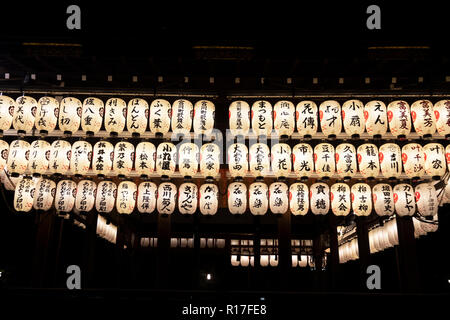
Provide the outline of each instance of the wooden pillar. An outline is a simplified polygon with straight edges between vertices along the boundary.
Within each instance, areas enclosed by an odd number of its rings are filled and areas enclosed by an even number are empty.
[[[323,246],[321,234],[317,234],[313,240],[313,253],[316,271],[315,269],[314,274],[314,289],[318,291],[322,290],[321,289],[322,279],[322,273],[323,251]]]
[[[165,215],[159,214],[158,217],[157,236],[158,234],[157,261],[157,287],[161,289],[166,289],[169,285],[169,256],[170,244],[171,222],[170,215]]]
[[[278,217],[278,247],[279,257],[278,268],[280,272],[280,285],[282,289],[286,290],[289,285],[289,276],[292,263],[291,242],[291,213],[286,213]]]
[[[119,215],[117,220],[118,222],[117,228],[116,245],[116,267],[117,272],[116,277],[117,275],[116,281],[118,288],[122,287],[123,283],[123,272],[125,260],[124,249],[126,242],[126,230],[125,221],[121,215]]]
[[[86,224],[84,244],[83,258],[82,277],[82,288],[91,288],[95,287],[95,258],[96,250],[97,228],[97,224],[98,214],[94,209],[86,214],[86,219],[85,217]]]
[[[367,221],[367,217],[356,217],[356,221],[358,246],[359,259],[360,269],[360,288],[363,290],[368,290],[366,282],[367,278],[367,268],[370,264],[370,251],[368,231]]]
[[[416,251],[416,245],[414,235],[414,228],[412,218],[413,217],[408,216],[404,217],[396,217],[397,224],[399,245],[398,249],[399,271],[400,271],[398,276],[401,284],[401,290],[405,292],[414,292],[420,290],[420,285],[419,272]]]
[[[255,215],[254,220],[255,232],[253,237],[254,259],[253,278],[253,282],[252,286],[256,289],[260,289],[260,276],[261,271],[260,260],[260,242],[261,238],[260,231],[260,217]]]
[[[337,226],[336,217],[331,211],[328,215],[329,225],[329,229],[330,251],[330,258],[328,262],[330,281],[330,289],[335,291],[338,287],[338,283],[339,261],[339,254],[338,243]]]

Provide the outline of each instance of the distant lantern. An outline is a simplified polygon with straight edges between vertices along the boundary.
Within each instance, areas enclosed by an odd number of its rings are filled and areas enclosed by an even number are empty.
[[[270,152],[269,148],[266,144],[260,143],[256,143],[251,146],[249,152],[249,159],[250,171],[253,176],[258,177],[263,177],[267,175],[270,171]]]
[[[295,183],[290,186],[289,191],[289,204],[290,210],[293,215],[307,215],[309,208],[309,197],[308,186],[303,183]]]
[[[387,143],[382,145],[379,149],[379,158],[381,171],[384,177],[389,178],[397,178],[401,175],[402,169],[401,152],[400,148],[397,144],[391,143]]]
[[[367,143],[359,146],[357,150],[357,158],[358,162],[359,170],[361,174],[364,178],[374,178],[378,176],[380,171],[379,156],[378,147],[374,144]]]
[[[215,113],[215,105],[211,101],[205,100],[201,100],[196,102],[194,106],[194,115],[193,126],[195,134],[203,134],[207,136],[211,135],[212,131],[214,127]]]
[[[172,112],[172,107],[169,101],[162,99],[156,99],[151,103],[150,108],[149,125],[151,133],[160,134],[164,134],[170,131],[170,127]]]
[[[75,203],[75,199],[77,190],[77,186],[75,182],[70,180],[60,180],[57,185],[55,199],[55,207],[57,212],[61,212],[66,213],[71,212],[73,208]]]
[[[347,135],[354,137],[358,137],[364,133],[365,128],[364,105],[360,100],[347,100],[342,106],[342,116],[344,129]]]
[[[62,99],[60,103],[59,118],[58,122],[59,126],[59,129],[63,131],[67,134],[71,134],[75,132],[79,129],[81,121],[82,109],[82,104],[80,100],[76,98],[72,97],[67,97]]]
[[[7,163],[8,156],[9,150],[9,145],[6,141],[2,140],[0,140],[0,172],[3,172]]]
[[[156,149],[153,143],[144,141],[139,143],[136,147],[135,154],[135,169],[136,173],[143,177],[147,177],[151,175],[155,169],[156,155]]]
[[[14,128],[20,132],[26,133],[31,131],[34,125],[37,108],[37,102],[34,98],[27,96],[21,96],[16,99],[16,104],[14,110],[13,119],[12,123]]]
[[[296,105],[296,116],[297,130],[301,137],[311,137],[317,133],[318,127],[318,109],[316,104],[312,101],[302,101]]]
[[[398,216],[410,216],[414,215],[416,207],[415,204],[415,195],[413,187],[409,184],[398,184],[393,188],[394,196],[395,210]]]
[[[289,207],[289,201],[288,196],[289,192],[288,187],[284,182],[275,182],[270,185],[269,190],[269,204],[271,212],[275,214],[283,214],[287,212]]]
[[[134,145],[129,142],[123,141],[119,141],[121,142],[116,143],[114,150],[113,171],[114,175],[125,176],[129,176],[133,168],[134,159],[135,151]]]
[[[62,140],[55,140],[51,145],[50,155],[49,162],[49,168],[51,172],[57,174],[66,175],[70,168],[71,150],[71,145],[68,141]]]
[[[246,175],[249,169],[248,168],[249,164],[248,163],[248,150],[245,144],[240,143],[236,143],[231,145],[228,149],[228,165],[229,171],[232,177],[242,177]]]
[[[100,131],[103,122],[104,110],[104,104],[102,100],[98,98],[92,97],[87,97],[83,102],[82,114],[81,121],[81,129],[89,135],[92,135]]]
[[[1,95],[0,96],[0,132],[2,132],[10,129],[12,124],[14,114],[15,104],[16,106],[15,100],[7,96]]]
[[[188,182],[180,185],[178,193],[178,209],[181,214],[188,214],[192,215],[196,212],[198,204],[198,188],[194,183]]]
[[[165,176],[170,176],[175,172],[177,152],[177,149],[175,145],[169,142],[164,142],[159,144],[157,148],[156,171],[158,175]]]
[[[369,135],[377,137],[386,134],[388,127],[387,109],[385,104],[381,101],[375,100],[374,101],[370,101],[365,105],[364,110],[364,114],[366,130]]]
[[[219,174],[220,166],[220,149],[216,144],[212,143],[207,143],[202,146],[200,150],[200,170],[202,175],[206,177],[214,177]]]
[[[46,173],[49,168],[49,161],[51,149],[51,145],[47,141],[43,140],[36,140],[31,143],[30,148],[30,158],[28,164],[28,168],[30,172],[35,175],[41,175]]]
[[[383,216],[392,215],[394,212],[394,199],[392,187],[388,184],[380,183],[382,184],[376,184],[372,189],[372,195],[374,206],[375,211],[379,216]]]
[[[28,178],[22,178],[16,185],[15,189],[14,198],[14,209],[19,212],[28,212],[32,209],[33,205],[35,190],[35,180]]]
[[[388,119],[390,130],[393,135],[397,137],[405,137],[410,134],[412,125],[411,122],[411,116],[409,104],[406,102],[401,100],[397,100],[392,102],[388,104],[387,111]]]
[[[96,210],[101,213],[110,213],[114,208],[116,200],[117,194],[117,187],[115,183],[111,181],[102,181],[98,183],[95,204]]]
[[[276,177],[287,177],[291,171],[291,149],[289,145],[285,143],[278,143],[273,145],[271,151],[271,160],[272,158],[271,164],[272,170]]]
[[[352,144],[346,143],[340,143],[336,148],[335,156],[336,162],[336,171],[339,176],[343,178],[350,178],[354,177],[357,171],[356,149]]]
[[[295,127],[295,107],[292,102],[283,100],[284,101],[278,101],[274,106],[273,116],[274,118],[274,128],[276,133],[280,136],[290,136],[293,134]]]
[[[29,160],[30,147],[29,143],[23,140],[15,140],[11,142],[9,151],[8,156],[7,164],[8,172],[15,176],[21,174],[25,173],[27,169]]]
[[[229,109],[229,126],[231,133],[235,136],[240,135],[244,136],[248,134],[250,126],[250,107],[248,103],[244,101],[235,101],[230,104]]]
[[[292,148],[293,168],[295,173],[298,177],[305,178],[309,177],[313,174],[314,170],[313,149],[309,144],[302,143],[298,143],[300,144],[295,145],[293,149]]]
[[[185,177],[192,177],[198,172],[199,164],[199,150],[198,146],[194,143],[184,143],[179,146],[178,155],[178,165],[180,174]]]
[[[140,98],[136,98],[128,101],[127,112],[127,130],[132,133],[132,135],[138,136],[142,134],[146,131],[149,115],[149,106],[146,100]]]
[[[421,183],[415,187],[415,198],[417,206],[418,211],[421,216],[432,216],[437,215],[439,202],[437,197],[437,193],[435,188],[432,184],[428,183]]]
[[[98,141],[94,146],[93,151],[92,168],[95,174],[102,176],[112,173],[111,172],[113,164],[114,152],[114,147],[110,142],[106,141]]]
[[[434,115],[433,104],[428,100],[418,100],[411,105],[411,115],[414,126],[415,131],[421,136],[427,137],[431,137],[436,131],[435,117]]]
[[[241,182],[233,182],[228,187],[228,191],[227,195],[228,199],[228,207],[229,211],[233,214],[244,214],[246,210],[247,206],[247,188],[245,184]]]
[[[429,143],[424,146],[423,149],[425,160],[424,166],[426,174],[432,176],[436,179],[440,179],[444,175],[446,171],[446,159],[444,147],[438,143]]]
[[[268,209],[269,204],[268,195],[268,189],[267,185],[263,182],[254,182],[249,187],[249,209],[253,215],[265,215]]]
[[[273,118],[272,105],[267,101],[260,100],[253,103],[251,110],[251,116],[252,130],[256,136],[270,136],[272,131],[273,125]]]
[[[353,212],[358,216],[370,216],[372,209],[372,198],[371,189],[369,185],[365,183],[355,183],[351,188],[351,196]]]
[[[330,137],[335,137],[336,135],[341,133],[342,129],[341,108],[340,104],[336,101],[332,100],[328,100],[321,103],[319,107],[319,114],[321,129],[324,135]]]
[[[403,167],[406,175],[410,178],[419,178],[423,176],[425,172],[424,169],[425,155],[420,144],[414,143],[410,143],[402,146],[402,157]]]
[[[81,176],[87,174],[91,166],[92,157],[93,149],[92,145],[86,141],[81,140],[75,142],[72,146],[71,158],[70,163],[70,168],[72,173],[78,176]]]
[[[202,185],[199,189],[199,206],[200,212],[204,215],[216,215],[218,208],[218,201],[219,191],[217,185],[211,183],[207,183]]]
[[[163,214],[171,214],[175,211],[176,203],[177,187],[172,183],[168,182],[164,182],[159,185],[158,189],[157,208],[158,213]]]
[[[330,208],[330,191],[328,185],[324,183],[313,183],[310,188],[310,204],[311,210],[314,215],[326,215]]]
[[[127,118],[127,106],[126,102],[122,99],[118,98],[111,98],[106,101],[105,106],[105,118],[104,122],[105,126],[105,130],[113,136],[121,134],[124,130]]]
[[[96,188],[96,182],[89,180],[80,180],[77,185],[77,190],[75,200],[75,207],[78,211],[83,212],[88,212],[92,210],[95,204]]]
[[[117,190],[116,209],[119,214],[130,214],[133,212],[136,205],[137,191],[137,187],[135,183],[131,181],[122,181],[118,186]]]
[[[347,216],[350,212],[351,207],[350,192],[350,188],[347,184],[343,183],[336,183],[331,186],[330,190],[331,206],[333,213],[337,216]]]
[[[50,133],[55,129],[58,122],[59,110],[59,101],[52,97],[44,96],[46,97],[41,97],[38,101],[36,114],[35,121],[35,125],[36,129],[40,130],[41,133]]]
[[[56,191],[56,183],[49,179],[39,179],[36,184],[35,192],[34,195],[33,208],[36,210],[48,211],[52,208],[55,195]]]
[[[335,152],[334,148],[331,144],[327,143],[322,143],[315,146],[314,151],[314,156],[315,170],[319,177],[320,178],[327,177],[331,177],[335,172]]]
[[[155,210],[156,206],[157,192],[157,186],[155,183],[148,181],[144,181],[139,184],[138,188],[137,201],[136,206],[139,213],[151,213]]]
[[[441,100],[434,104],[433,109],[435,117],[436,128],[439,135],[449,137],[450,135],[450,100]]]
[[[172,105],[171,125],[173,133],[187,135],[191,130],[193,118],[193,104],[189,101],[184,99],[180,99],[175,101]]]

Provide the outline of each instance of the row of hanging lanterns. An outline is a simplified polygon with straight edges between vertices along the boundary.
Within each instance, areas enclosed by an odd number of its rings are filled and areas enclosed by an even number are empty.
[[[245,267],[254,266],[254,255],[231,255],[231,265],[235,267]],[[292,267],[299,267],[303,268],[309,266],[314,268],[314,263],[311,255],[292,255]],[[272,254],[273,255],[262,254],[260,257],[260,267],[277,267],[278,265],[279,259],[278,255]]]

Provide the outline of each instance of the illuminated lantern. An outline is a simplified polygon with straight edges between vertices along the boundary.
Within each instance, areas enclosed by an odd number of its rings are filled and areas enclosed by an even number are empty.
[[[411,115],[414,126],[415,131],[421,136],[426,137],[430,137],[436,132],[435,115],[434,117],[433,104],[428,100],[418,100],[411,105]]]
[[[351,188],[351,196],[353,212],[358,216],[370,216],[372,209],[372,198],[371,189],[369,185],[364,183],[355,183]]]
[[[446,171],[446,167],[445,163],[446,163],[444,147],[438,143],[429,143],[424,146],[423,149],[425,160],[424,166],[426,174],[432,176],[436,179],[440,179],[444,175]]]
[[[36,140],[31,143],[30,148],[30,158],[28,164],[28,168],[30,172],[35,175],[40,175],[45,174],[49,167],[49,161],[51,149],[51,145],[47,141],[41,140]]]
[[[158,175],[165,176],[169,176],[175,172],[177,150],[174,144],[168,142],[164,142],[159,144],[157,150],[156,171]]]
[[[132,133],[133,136],[139,136],[145,132],[147,128],[147,124],[149,115],[149,106],[146,100],[138,98],[134,98],[128,102],[127,111],[127,130]]]
[[[64,212],[66,213],[72,211],[75,203],[75,199],[77,190],[77,186],[75,182],[70,180],[60,180],[57,185],[55,199],[55,207],[57,212]]]
[[[378,176],[380,168],[379,159],[379,155],[377,146],[373,144],[367,143],[359,146],[357,150],[357,158],[358,162],[359,170],[361,174],[364,178],[373,178]]]
[[[0,176],[1,182],[7,191],[14,191],[16,186],[18,183],[22,178],[19,174],[15,175],[9,174],[7,167],[5,167],[3,171],[0,171]]]
[[[288,188],[286,184],[282,182],[275,182],[270,185],[269,190],[269,204],[271,212],[275,214],[283,214],[287,212],[289,206],[288,193],[289,193]]]
[[[156,206],[157,192],[157,187],[155,183],[149,181],[145,181],[140,183],[138,187],[137,202],[137,209],[139,213],[151,213],[155,210]]]
[[[130,174],[133,167],[134,160],[134,145],[128,142],[124,141],[120,141],[115,145],[114,152],[113,168],[113,172],[119,176],[126,176]]]
[[[16,185],[15,189],[14,198],[14,209],[19,212],[28,212],[32,209],[34,200],[35,187],[35,183],[33,179],[26,178],[22,178]]]
[[[418,178],[423,176],[425,172],[424,169],[424,163],[425,155],[420,144],[414,143],[410,143],[403,146],[402,151],[402,157],[403,167],[406,175],[410,178]]]
[[[0,140],[0,172],[2,172],[7,164],[8,155],[9,151],[9,145],[6,141],[2,140]]]
[[[35,117],[37,109],[37,102],[34,98],[26,96],[21,96],[16,99],[16,104],[14,110],[13,118],[12,122],[14,129],[18,130],[18,132],[24,132],[22,133],[30,132],[33,128],[35,120]]]
[[[229,211],[233,214],[244,214],[246,210],[247,206],[247,188],[245,184],[241,182],[232,182],[228,187],[228,207]]]
[[[77,176],[81,176],[87,174],[91,166],[92,155],[93,149],[92,145],[86,141],[81,140],[75,142],[72,146],[72,150],[71,154],[70,165],[71,171]]]
[[[7,166],[8,170],[13,176],[17,176],[24,173],[27,169],[28,165],[30,148],[30,144],[23,140],[15,140],[11,142],[9,151],[8,155]]]
[[[385,104],[381,101],[375,100],[374,101],[370,101],[365,105],[364,110],[364,114],[366,130],[370,136],[379,137],[387,133],[388,126],[387,109]]]
[[[228,149],[228,165],[229,171],[232,177],[243,177],[248,171],[248,150],[245,144],[240,143],[236,143],[231,145]]]
[[[117,187],[115,183],[111,181],[102,181],[98,183],[95,204],[96,210],[101,213],[110,213],[114,208],[116,200],[117,192]]]
[[[94,145],[93,152],[92,168],[94,173],[100,176],[104,176],[111,173],[112,168],[113,164],[114,152],[114,147],[110,142],[106,141],[99,141]]]
[[[158,189],[157,208],[158,213],[163,214],[171,214],[175,211],[176,201],[177,190],[176,186],[172,183],[168,182],[164,182],[159,185]]]
[[[417,206],[418,211],[421,216],[432,216],[437,215],[439,202],[437,197],[437,193],[435,188],[432,184],[428,183],[421,183],[415,187],[415,198]]]
[[[75,207],[78,211],[83,212],[88,212],[92,210],[94,206],[95,202],[96,188],[96,183],[90,180],[82,180],[78,182],[76,195],[75,200]]]
[[[445,150],[445,153],[448,169],[450,172],[450,144],[448,145],[447,146]],[[2,147],[2,158],[3,156],[3,151],[4,153],[3,149],[4,150]],[[1,164],[0,167],[1,169]]]
[[[167,100],[161,99],[156,99],[151,103],[150,108],[150,116],[149,123],[150,131],[153,133],[165,134],[165,133],[169,132],[171,120],[172,112],[172,108],[170,104]]]
[[[0,95],[0,132],[2,132],[10,129],[12,124],[15,106],[15,100],[7,96],[1,95]]]
[[[118,186],[117,190],[116,209],[119,214],[131,214],[135,208],[137,195],[137,187],[135,183],[130,181],[122,181]]]
[[[354,137],[358,137],[364,133],[365,126],[364,107],[363,103],[359,100],[347,100],[342,106],[342,116],[344,129],[347,135]]]
[[[33,203],[33,208],[36,210],[49,211],[52,207],[54,198],[56,190],[56,183],[49,179],[39,179],[36,184]]]
[[[273,117],[272,109],[272,105],[267,101],[260,100],[262,101],[257,101],[252,105],[251,112],[251,116],[252,130],[256,136],[267,136],[271,135],[272,130],[273,126],[273,122],[272,115]]]
[[[354,145],[347,143],[342,143],[337,146],[335,154],[336,162],[336,170],[338,175],[343,178],[349,178],[354,177],[357,171],[356,151]]]
[[[336,101],[332,100],[328,100],[321,103],[319,107],[319,114],[321,129],[324,135],[330,137],[334,137],[338,134],[340,134],[342,130],[341,109],[340,104]]]
[[[299,258],[299,266],[302,267],[306,267],[308,262],[308,258],[307,255],[300,255]]]
[[[215,105],[210,101],[205,100],[201,100],[196,102],[194,106],[194,112],[193,129],[196,134],[203,134],[207,136],[211,134],[214,127],[215,111]]]
[[[40,130],[41,133],[47,133],[51,132],[55,129],[58,122],[59,108],[59,102],[55,98],[51,97],[41,97],[38,102],[35,120],[35,125],[36,129]]]
[[[330,190],[331,206],[333,213],[337,216],[347,216],[350,212],[351,207],[350,192],[350,188],[347,184],[343,183],[336,183],[332,185]]]
[[[435,117],[436,128],[439,135],[442,136],[448,137],[450,134],[450,100],[441,100],[434,104],[433,109]]]
[[[87,97],[83,102],[81,121],[81,127],[83,131],[88,135],[92,135],[98,132],[101,128],[103,120],[104,110],[104,104],[102,100],[94,97]]]
[[[271,162],[272,170],[276,177],[287,177],[291,171],[291,149],[289,145],[284,143],[279,143],[272,146],[271,153],[271,157],[272,161]]]
[[[209,183],[201,185],[199,192],[199,206],[200,212],[204,215],[215,215],[218,209],[218,195],[219,191],[217,185]]]
[[[216,144],[212,143],[207,143],[202,146],[200,150],[200,170],[203,176],[208,177],[214,177],[219,174],[220,164],[220,149]]]
[[[122,133],[125,127],[126,122],[127,118],[127,106],[126,102],[122,99],[118,98],[111,98],[106,101],[105,108],[105,130],[113,136],[117,136],[118,134]]]
[[[382,145],[379,149],[379,154],[380,166],[382,174],[387,178],[398,178],[401,174],[402,170],[401,153],[400,147],[396,144],[392,143],[387,143]]]
[[[390,131],[394,136],[399,137],[406,137],[411,131],[411,117],[410,108],[407,102],[399,100],[389,103],[387,109],[387,113]]]
[[[314,215],[326,215],[330,208],[330,191],[328,185],[324,183],[313,183],[310,188],[310,204],[311,210]]]
[[[254,182],[249,187],[249,206],[250,210],[253,215],[263,215],[267,213],[269,203],[268,202],[268,189],[267,185],[263,182]]]
[[[58,125],[60,130],[64,131],[65,134],[71,134],[75,132],[79,129],[81,121],[82,109],[82,104],[80,100],[76,98],[72,97],[68,97],[61,100],[60,105]]]
[[[187,135],[190,131],[192,126],[193,110],[193,106],[191,102],[183,99],[179,99],[174,102],[172,106],[172,116],[171,120],[172,132],[176,134],[182,134]]]
[[[331,144],[327,143],[322,143],[315,146],[314,151],[314,156],[315,170],[320,178],[327,177],[331,177],[335,172],[335,152],[334,148]]]
[[[262,177],[266,175],[270,172],[270,152],[269,148],[266,144],[260,143],[254,143],[250,148],[249,153],[249,157],[250,171],[253,176],[258,177]]]
[[[230,130],[233,135],[247,135],[249,131],[250,125],[250,107],[248,103],[244,101],[235,101],[230,104],[229,109],[229,126]]]
[[[372,195],[374,206],[375,211],[379,216],[383,216],[392,215],[394,212],[394,199],[392,187],[388,184],[380,183],[382,184],[376,184],[372,189]]]
[[[274,106],[273,116],[274,118],[274,128],[276,133],[280,136],[290,136],[293,134],[295,127],[295,107],[293,103],[289,101],[278,101]]]
[[[301,143],[294,146],[292,151],[293,163],[294,171],[296,175],[305,178],[309,177],[313,174],[314,170],[313,149],[309,144]]]
[[[179,186],[178,201],[178,209],[181,214],[193,214],[196,212],[198,203],[198,190],[197,186],[193,183],[184,183]]]
[[[311,137],[317,133],[318,127],[318,109],[316,104],[312,101],[302,101],[296,105],[296,114],[297,130],[301,137]]]
[[[178,161],[179,171],[182,176],[187,177],[192,177],[197,173],[199,165],[198,158],[199,160],[199,149],[197,145],[193,143],[183,143],[179,148],[179,154]]]
[[[152,174],[155,169],[156,155],[156,149],[153,143],[149,142],[141,142],[136,146],[135,155],[135,172],[143,177],[147,177]]]
[[[308,186],[303,183],[295,183],[290,186],[289,191],[289,204],[290,210],[293,215],[307,215],[309,208],[309,198]]]
[[[398,216],[412,216],[415,212],[416,207],[415,204],[415,196],[413,187],[409,184],[398,184],[393,188],[394,196],[395,210]]]
[[[51,145],[49,164],[49,168],[52,173],[64,175],[68,172],[70,167],[71,151],[71,145],[68,141],[62,140],[55,140]]]

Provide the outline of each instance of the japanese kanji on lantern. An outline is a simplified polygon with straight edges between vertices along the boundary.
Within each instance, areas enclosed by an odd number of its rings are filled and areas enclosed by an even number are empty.
[[[105,106],[105,120],[104,118],[105,130],[112,136],[116,136],[122,133],[125,127],[126,122],[127,118],[127,106],[126,102],[122,99],[118,98],[111,98],[106,101]]]
[[[179,99],[174,101],[172,105],[172,113],[171,122],[172,132],[176,134],[182,134],[186,135],[191,131],[193,116],[193,105],[190,101],[183,99]]]
[[[379,155],[380,165],[381,171],[384,177],[389,178],[398,178],[401,174],[402,170],[401,153],[400,147],[396,144],[392,143],[387,143],[382,145],[379,149]]]
[[[291,149],[289,145],[285,143],[279,143],[272,146],[271,153],[271,164],[272,170],[276,177],[287,177],[291,171]]]
[[[130,174],[132,170],[134,161],[134,154],[135,149],[133,144],[125,141],[121,141],[116,144],[114,150],[113,171],[116,175],[124,177]]]
[[[177,187],[172,183],[168,182],[164,182],[159,185],[158,189],[157,208],[158,213],[163,214],[171,214],[175,211],[176,203]]]
[[[32,209],[33,205],[35,189],[35,181],[30,178],[21,178],[16,185],[15,189],[14,198],[14,209],[19,212],[28,212]]]
[[[75,207],[77,211],[84,212],[88,212],[92,210],[94,206],[95,202],[96,190],[96,183],[90,180],[80,180],[77,185],[77,191],[75,199]]]
[[[112,169],[113,164],[114,152],[114,147],[110,142],[101,140],[94,145],[93,152],[92,168],[95,174],[102,176],[109,174]]]
[[[254,182],[249,187],[249,209],[253,215],[265,215],[268,209],[269,204],[268,197],[268,185],[263,182]]]
[[[175,171],[176,163],[177,149],[175,145],[168,142],[164,142],[159,144],[157,148],[156,171],[158,175],[164,176],[168,176],[172,175]]]
[[[242,177],[246,175],[248,171],[248,150],[245,144],[241,143],[236,143],[231,145],[228,149],[228,165],[229,171],[232,177]]]
[[[50,155],[49,162],[49,168],[52,173],[57,174],[62,174],[60,175],[66,174],[69,170],[70,166],[71,152],[71,145],[68,141],[62,140],[55,140],[51,145]]]
[[[270,152],[269,148],[266,144],[260,143],[255,143],[250,146],[249,155],[249,159],[250,171],[253,176],[258,177],[263,177],[267,175],[270,171]]]
[[[252,129],[255,135],[260,136],[270,136],[272,132],[273,126],[273,114],[272,105],[267,101],[261,100],[253,103],[251,110],[251,119]]]
[[[127,130],[132,133],[133,136],[139,136],[145,132],[147,128],[147,126],[149,115],[149,106],[146,100],[140,98],[136,98],[128,101],[127,112]]]
[[[416,210],[415,201],[415,196],[413,187],[409,184],[396,184],[393,190],[394,195],[395,210],[398,216],[413,216]]]
[[[197,145],[193,143],[184,143],[179,146],[179,150],[178,165],[180,174],[185,177],[192,177],[197,173],[199,165],[199,149]]]
[[[269,190],[269,206],[272,213],[277,214],[282,214],[286,213],[289,207],[289,203],[288,194],[289,193],[288,186],[283,182],[275,182],[270,185]]]
[[[51,145],[47,141],[43,140],[36,140],[31,143],[30,148],[30,158],[28,164],[28,168],[30,172],[34,175],[40,175],[45,174],[49,167],[49,161],[51,149]]]
[[[7,166],[9,173],[13,176],[17,176],[24,173],[27,169],[28,165],[30,149],[30,144],[23,140],[15,140],[11,142],[9,151],[8,155]]]
[[[421,136],[426,137],[430,137],[436,132],[435,115],[434,117],[433,104],[428,100],[419,100],[414,102],[411,106],[411,115],[414,126],[415,131]]]
[[[293,134],[295,127],[295,107],[292,102],[283,100],[284,101],[278,101],[274,106],[273,116],[274,118],[274,125],[275,133],[280,136],[290,136]]]
[[[309,208],[309,197],[308,186],[303,183],[293,183],[289,188],[289,204],[290,210],[293,215],[307,215]]]
[[[98,132],[101,128],[103,122],[104,110],[104,104],[102,100],[98,98],[92,97],[87,97],[83,102],[81,121],[81,127],[83,131],[88,135],[92,135]]]
[[[327,143],[322,143],[315,146],[314,151],[314,158],[315,170],[320,178],[327,177],[331,177],[335,172],[335,152],[334,148],[331,144]]]
[[[131,181],[123,181],[119,183],[117,190],[116,209],[119,214],[131,214],[135,208],[137,195],[137,187],[135,183]]]
[[[374,144],[367,143],[359,146],[357,150],[357,157],[359,170],[361,174],[364,178],[374,178],[378,176],[380,168],[379,161],[379,155],[377,146]]]
[[[88,142],[83,140],[75,141],[72,146],[72,150],[70,162],[70,166],[71,172],[77,176],[81,176],[87,174],[91,166],[92,155],[93,153],[93,149],[92,145]]]
[[[219,191],[217,185],[211,183],[207,183],[202,185],[199,189],[199,206],[200,212],[204,215],[216,215],[218,208],[218,197]]]
[[[365,183],[355,183],[351,188],[351,198],[353,211],[355,215],[360,216],[370,216],[372,209],[372,198],[371,189],[369,185]]]
[[[388,127],[387,109],[385,104],[382,101],[374,100],[365,104],[364,110],[364,114],[366,130],[368,134],[374,137],[380,137],[385,134],[386,134]]]
[[[139,143],[136,147],[135,154],[135,169],[136,173],[143,177],[147,177],[153,173],[155,169],[156,155],[156,149],[153,143],[144,141]]]
[[[0,96],[0,133],[9,129],[10,129],[12,124],[15,106],[15,100],[7,96],[1,95]]]
[[[349,100],[345,102],[342,106],[342,116],[344,129],[347,135],[354,137],[358,137],[364,133],[365,128],[364,105],[360,100],[356,100],[352,99],[354,100]]]
[[[157,192],[157,187],[155,183],[148,181],[144,181],[139,184],[138,189],[137,198],[137,202],[136,206],[139,213],[151,213],[155,210],[156,206]]]
[[[114,182],[106,180],[107,181],[102,181],[98,183],[95,201],[95,206],[96,210],[100,213],[110,213],[114,208],[116,200],[117,194],[117,186]]]
[[[198,188],[194,183],[188,182],[180,185],[179,189],[178,198],[178,209],[181,214],[193,214],[196,212],[198,204]]]
[[[394,136],[399,137],[405,137],[410,134],[412,125],[411,122],[411,116],[409,104],[406,101],[398,100],[390,103],[387,107],[387,113],[390,131]]]
[[[343,178],[348,179],[354,177],[357,171],[356,149],[352,144],[346,143],[342,143],[337,146],[335,154],[336,164],[336,171],[339,176]]]
[[[440,179],[445,173],[447,169],[445,163],[446,163],[446,159],[444,147],[438,143],[429,143],[424,146],[423,149],[425,161],[424,165],[425,173],[431,176],[435,179]]]
[[[59,117],[58,121],[59,129],[63,131],[66,134],[71,134],[75,132],[79,129],[81,121],[82,109],[82,104],[80,100],[74,97],[67,97],[62,99],[60,103]]]
[[[430,183],[420,183],[415,188],[415,198],[417,206],[418,213],[422,216],[432,216],[437,215],[439,202],[437,197],[437,193],[435,187]]]
[[[212,131],[214,127],[215,113],[215,105],[211,101],[205,100],[201,100],[196,102],[194,106],[194,112],[193,129],[196,134],[203,134],[207,136],[211,135]]]
[[[380,183],[382,184],[376,184],[372,189],[372,195],[374,206],[375,211],[377,215],[382,216],[392,215],[394,212],[394,199],[392,187],[388,184]]]
[[[249,133],[250,123],[250,107],[248,103],[244,101],[235,101],[230,104],[229,109],[229,127],[231,132],[234,136],[241,135],[245,136]]]
[[[55,129],[58,122],[59,110],[59,102],[55,98],[46,96],[45,97],[41,97],[38,101],[36,114],[35,121],[35,127],[42,133],[47,133],[51,132]]]
[[[414,143],[410,143],[402,146],[402,159],[404,171],[406,175],[410,178],[419,178],[423,176],[425,172],[424,169],[424,161],[425,155],[420,144]]]
[[[331,204],[332,212],[337,216],[345,216],[349,214],[351,207],[350,192],[350,188],[347,184],[343,183],[336,183],[331,186],[330,191]]]
[[[450,136],[450,100],[441,100],[434,104],[433,109],[435,117],[436,128],[439,135],[444,136],[447,138]]]
[[[55,208],[57,212],[66,213],[70,212],[73,208],[75,203],[75,199],[77,190],[77,186],[75,182],[70,180],[60,180],[57,185],[55,199]]]
[[[167,100],[161,99],[153,100],[150,106],[150,112],[149,125],[151,133],[160,134],[164,134],[169,132],[171,122],[172,112],[172,108],[171,104]]]
[[[302,101],[296,105],[296,118],[297,130],[300,136],[309,138],[316,134],[318,129],[318,109],[316,104],[312,101]]]
[[[234,182],[229,184],[227,193],[228,203],[228,207],[229,211],[233,214],[244,214],[247,208],[247,188],[245,184],[241,182]]]
[[[220,149],[216,144],[212,143],[207,143],[202,146],[200,150],[200,170],[202,175],[206,177],[215,177],[219,174],[220,164]]]
[[[23,133],[29,132],[33,129],[37,108],[37,102],[34,98],[27,96],[21,96],[16,99],[16,102],[13,115],[13,119],[12,124],[13,124],[13,128]]]
[[[314,215],[326,215],[330,208],[330,191],[328,185],[324,183],[313,183],[310,188],[310,204],[311,210]]]
[[[7,164],[8,155],[9,151],[9,145],[6,141],[2,140],[0,140],[0,172],[2,172]]]
[[[336,101],[332,100],[328,100],[321,103],[319,107],[319,114],[321,129],[324,135],[330,137],[335,137],[336,135],[341,133],[342,129],[341,108],[340,104]]]
[[[41,178],[36,182],[35,189],[33,204],[33,208],[36,210],[48,211],[52,208],[55,195],[56,191],[56,183],[49,179],[45,179]]]
[[[448,168],[449,172],[450,170],[450,144],[446,146],[445,151],[445,155]],[[1,164],[0,167],[1,169]]]
[[[296,175],[302,178],[308,178],[313,174],[314,170],[313,149],[309,144],[302,143],[298,143],[300,144],[296,144],[292,150],[293,166],[294,171]]]

